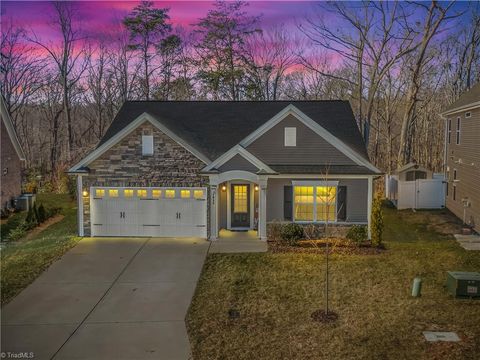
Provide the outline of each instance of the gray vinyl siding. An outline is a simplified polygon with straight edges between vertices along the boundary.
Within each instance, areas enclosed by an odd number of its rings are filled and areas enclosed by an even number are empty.
[[[340,179],[338,186],[347,186],[347,217],[346,222],[367,222],[367,215],[368,183],[368,179]],[[267,196],[267,221],[270,222],[275,220],[282,221],[284,220],[283,204],[284,196],[283,187],[292,184],[292,179],[268,179]],[[308,179],[308,181],[312,181],[314,179]],[[322,179],[318,179],[318,181],[322,181]]]
[[[256,173],[259,169],[254,165],[242,156],[237,154],[225,163],[219,167],[218,171],[224,172],[234,170],[240,170],[252,172]]]
[[[273,127],[247,147],[248,151],[268,165],[322,165],[326,164],[339,165],[357,165],[357,164],[292,115],[289,115]],[[284,147],[284,127],[295,127],[297,138],[295,147]]]

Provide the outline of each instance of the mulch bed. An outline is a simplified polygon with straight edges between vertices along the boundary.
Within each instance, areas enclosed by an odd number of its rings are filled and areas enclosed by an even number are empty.
[[[311,315],[312,320],[317,322],[326,323],[330,323],[335,322],[338,318],[338,314],[332,311],[329,311],[328,313],[323,310],[315,310]]]
[[[384,253],[387,249],[374,247],[367,243],[356,245],[342,239],[322,239],[324,240],[304,241],[300,241],[297,246],[293,246],[279,243],[278,241],[268,241],[268,251],[272,253],[302,253],[325,254],[327,241],[329,245],[329,254],[336,254],[359,255],[378,255]]]

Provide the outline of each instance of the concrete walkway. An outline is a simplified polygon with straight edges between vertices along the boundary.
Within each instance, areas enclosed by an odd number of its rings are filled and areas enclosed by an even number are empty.
[[[234,253],[257,252],[267,252],[267,243],[258,239],[257,232],[252,230],[243,232],[241,231],[230,231],[222,229],[219,234],[219,238],[211,243],[209,253]]]
[[[456,234],[454,236],[462,247],[467,250],[480,250],[480,236],[475,234],[470,235],[466,235]]]
[[[99,239],[85,238],[53,265],[2,310],[2,352],[33,352],[36,359],[189,359],[190,347],[184,320],[210,244],[206,240],[190,239],[103,238]]]

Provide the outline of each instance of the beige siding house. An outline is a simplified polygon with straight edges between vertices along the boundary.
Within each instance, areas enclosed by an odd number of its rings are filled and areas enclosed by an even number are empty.
[[[447,208],[466,223],[472,226],[476,232],[480,232],[480,82],[460,96],[458,100],[449,106],[442,114],[446,122],[445,127],[445,173],[447,181],[446,204]]]

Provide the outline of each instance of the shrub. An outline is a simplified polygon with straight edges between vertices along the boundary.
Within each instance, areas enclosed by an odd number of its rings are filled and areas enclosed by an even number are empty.
[[[378,247],[382,245],[382,241],[384,224],[383,218],[382,207],[382,200],[379,198],[375,198],[372,208],[371,221],[371,239],[372,245]]]
[[[25,224],[23,223],[17,227],[11,230],[7,238],[8,241],[16,241],[20,239],[26,235],[26,233]]]
[[[269,224],[268,225],[268,239],[274,241],[279,241],[281,238],[281,233],[283,225],[278,221],[275,220]]]
[[[37,211],[38,217],[37,219],[39,223],[42,223],[48,219],[48,216],[44,206],[42,205],[44,204],[40,204]]]
[[[367,240],[368,236],[367,228],[364,226],[353,225],[348,231],[346,235],[346,238],[351,241],[357,244],[357,245]]]
[[[28,229],[26,230],[31,229],[38,225],[37,217],[36,212],[37,214],[36,206],[35,202],[33,206],[29,208],[25,221],[25,228]]]
[[[317,227],[313,224],[307,224],[303,229],[304,237],[308,240],[314,240],[318,238],[318,231]]]
[[[304,237],[304,234],[303,227],[298,224],[294,223],[289,223],[282,226],[281,234],[282,242],[289,245],[294,246],[298,244],[298,241]]]

